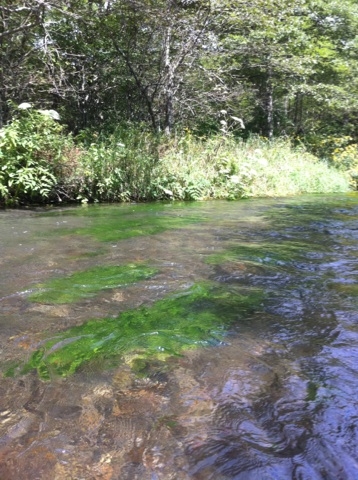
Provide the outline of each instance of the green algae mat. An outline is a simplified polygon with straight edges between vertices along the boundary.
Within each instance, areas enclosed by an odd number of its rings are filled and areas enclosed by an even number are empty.
[[[48,282],[37,285],[38,290],[30,294],[28,298],[31,302],[54,304],[72,303],[82,299],[92,297],[102,290],[122,287],[149,278],[155,274],[157,270],[146,265],[142,264],[130,264],[119,266],[98,266],[82,271],[74,273],[71,275],[50,280]]]
[[[71,217],[77,217],[86,222],[83,225],[75,228],[57,228],[55,234],[68,234],[83,235],[91,237],[101,242],[114,242],[131,238],[157,234],[169,230],[185,228],[197,223],[209,221],[205,213],[191,211],[192,206],[188,204],[183,205],[179,204],[163,204],[151,205],[150,208],[146,205],[137,205],[121,207],[115,206],[107,206],[105,210],[102,206],[91,205],[83,209],[75,209],[62,212],[52,212],[41,214],[44,216],[60,217],[64,219]],[[195,209],[200,208],[195,203]]]
[[[185,350],[219,344],[224,338],[229,327],[255,310],[262,300],[262,291],[253,288],[246,291],[228,290],[214,284],[198,284],[189,289],[158,301],[150,306],[124,312],[117,317],[98,320],[90,320],[82,325],[71,328],[43,343],[41,347],[33,353],[29,361],[24,365],[9,369],[5,375],[25,374],[35,369],[43,380],[49,380],[53,375],[66,376],[72,374],[82,366],[93,361],[105,361],[112,358],[118,362],[123,361],[134,367],[140,359],[151,359],[164,360],[169,357],[180,355]]]

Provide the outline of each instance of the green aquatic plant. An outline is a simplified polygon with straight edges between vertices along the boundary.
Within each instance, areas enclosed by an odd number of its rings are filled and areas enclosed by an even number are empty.
[[[117,241],[133,237],[157,234],[171,229],[182,228],[202,220],[199,216],[191,215],[180,216],[158,215],[144,215],[142,216],[128,216],[124,219],[123,215],[119,218],[115,216],[107,216],[103,218],[98,218],[89,226],[76,229],[75,234],[94,236],[98,241]]]
[[[148,278],[157,273],[157,269],[141,264],[131,264],[119,266],[97,266],[90,269],[74,273],[68,276],[52,279],[45,283],[38,285],[39,290],[31,294],[28,299],[32,302],[56,304],[71,303],[86,298],[92,297],[102,290],[122,287]]]
[[[33,353],[27,364],[18,370],[22,375],[36,368],[41,379],[48,379],[53,375],[66,376],[73,373],[84,364],[96,360],[104,362],[109,359],[121,359],[137,369],[139,359],[155,359],[163,360],[171,356],[179,355],[184,350],[217,344],[222,341],[229,326],[248,315],[261,303],[262,295],[260,290],[254,289],[241,292],[234,290],[226,290],[211,284],[198,284],[188,290],[158,301],[151,306],[123,312],[118,317],[98,320],[91,320],[82,325],[71,328],[44,342],[42,346]],[[8,376],[16,373],[13,369],[8,371]]]
[[[336,291],[340,294],[353,297],[357,297],[358,295],[358,285],[354,283],[348,283],[332,282],[328,284],[329,288]]]
[[[343,196],[339,195],[315,195],[316,202],[312,201],[313,196],[301,196],[296,198],[286,199],[284,203],[277,204],[270,210],[265,212],[265,217],[270,224],[275,225],[275,229],[283,229],[294,228],[296,236],[300,234],[300,230],[305,226],[318,230],[324,228],[330,221],[334,219],[338,221],[347,219],[344,212],[350,208],[354,208],[357,203],[357,192],[351,192]],[[354,210],[349,213],[350,218],[354,219]],[[343,203],[346,208],[341,208]]]
[[[239,261],[253,264],[266,265],[274,267],[284,265],[288,263],[302,259],[304,255],[308,250],[303,243],[289,242],[287,240],[283,243],[262,243],[233,245],[229,246],[226,250],[210,255],[206,259],[206,263],[215,265],[230,262]]]
[[[312,381],[309,381],[307,385],[307,390],[306,401],[314,401],[316,400],[319,387],[320,386],[316,383]]]
[[[159,204],[149,205],[117,206],[107,206],[104,208],[101,206],[91,205],[85,209],[70,209],[62,213],[61,216],[69,217],[78,216],[81,218],[81,226],[74,228],[64,228],[56,229],[56,234],[72,234],[89,236],[101,242],[114,242],[134,237],[157,234],[168,230],[182,228],[208,220],[205,214],[191,212],[190,204],[181,205]],[[47,214],[59,215],[55,212],[45,213]],[[197,204],[195,208],[200,208]]]

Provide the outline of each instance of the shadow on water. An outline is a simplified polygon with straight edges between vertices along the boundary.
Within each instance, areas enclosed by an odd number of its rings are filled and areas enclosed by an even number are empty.
[[[103,207],[46,212],[2,212],[0,220],[2,281],[0,338],[2,378],[0,390],[0,479],[61,479],[66,478],[140,480],[218,480],[231,479],[354,480],[358,478],[357,430],[358,336],[357,290],[358,258],[358,198],[354,195],[337,197],[305,197],[287,200],[258,200],[239,203],[212,202],[206,204]]]

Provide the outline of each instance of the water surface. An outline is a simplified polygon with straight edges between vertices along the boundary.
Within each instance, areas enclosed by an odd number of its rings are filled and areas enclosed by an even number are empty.
[[[56,209],[12,210],[0,212],[0,394],[0,479],[34,479],[208,480],[238,479],[353,480],[358,478],[358,400],[356,395],[358,383],[358,196],[309,196],[300,198],[175,204],[96,206]]]

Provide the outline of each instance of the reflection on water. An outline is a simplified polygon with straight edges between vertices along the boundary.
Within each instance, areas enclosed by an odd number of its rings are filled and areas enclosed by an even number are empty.
[[[318,197],[284,200],[256,200],[237,203],[216,202],[185,205],[123,205],[44,211],[0,211],[0,341],[2,377],[0,387],[0,480],[25,479],[217,480],[234,479],[354,480],[358,478],[357,428],[358,340],[357,280],[358,270],[358,196]],[[95,272],[117,272],[123,265],[145,265],[151,273],[127,283],[102,276],[89,296],[72,295],[71,288],[85,290],[87,281],[81,272]],[[36,301],[39,285],[66,286],[66,303],[58,303],[53,296]],[[33,368],[19,369],[36,354],[55,359],[46,365],[46,377]],[[78,342],[89,319],[96,328],[79,348]],[[57,362],[76,361],[75,367],[61,378]],[[162,355],[161,349],[170,344],[174,351]],[[108,347],[122,345],[116,355]]]

